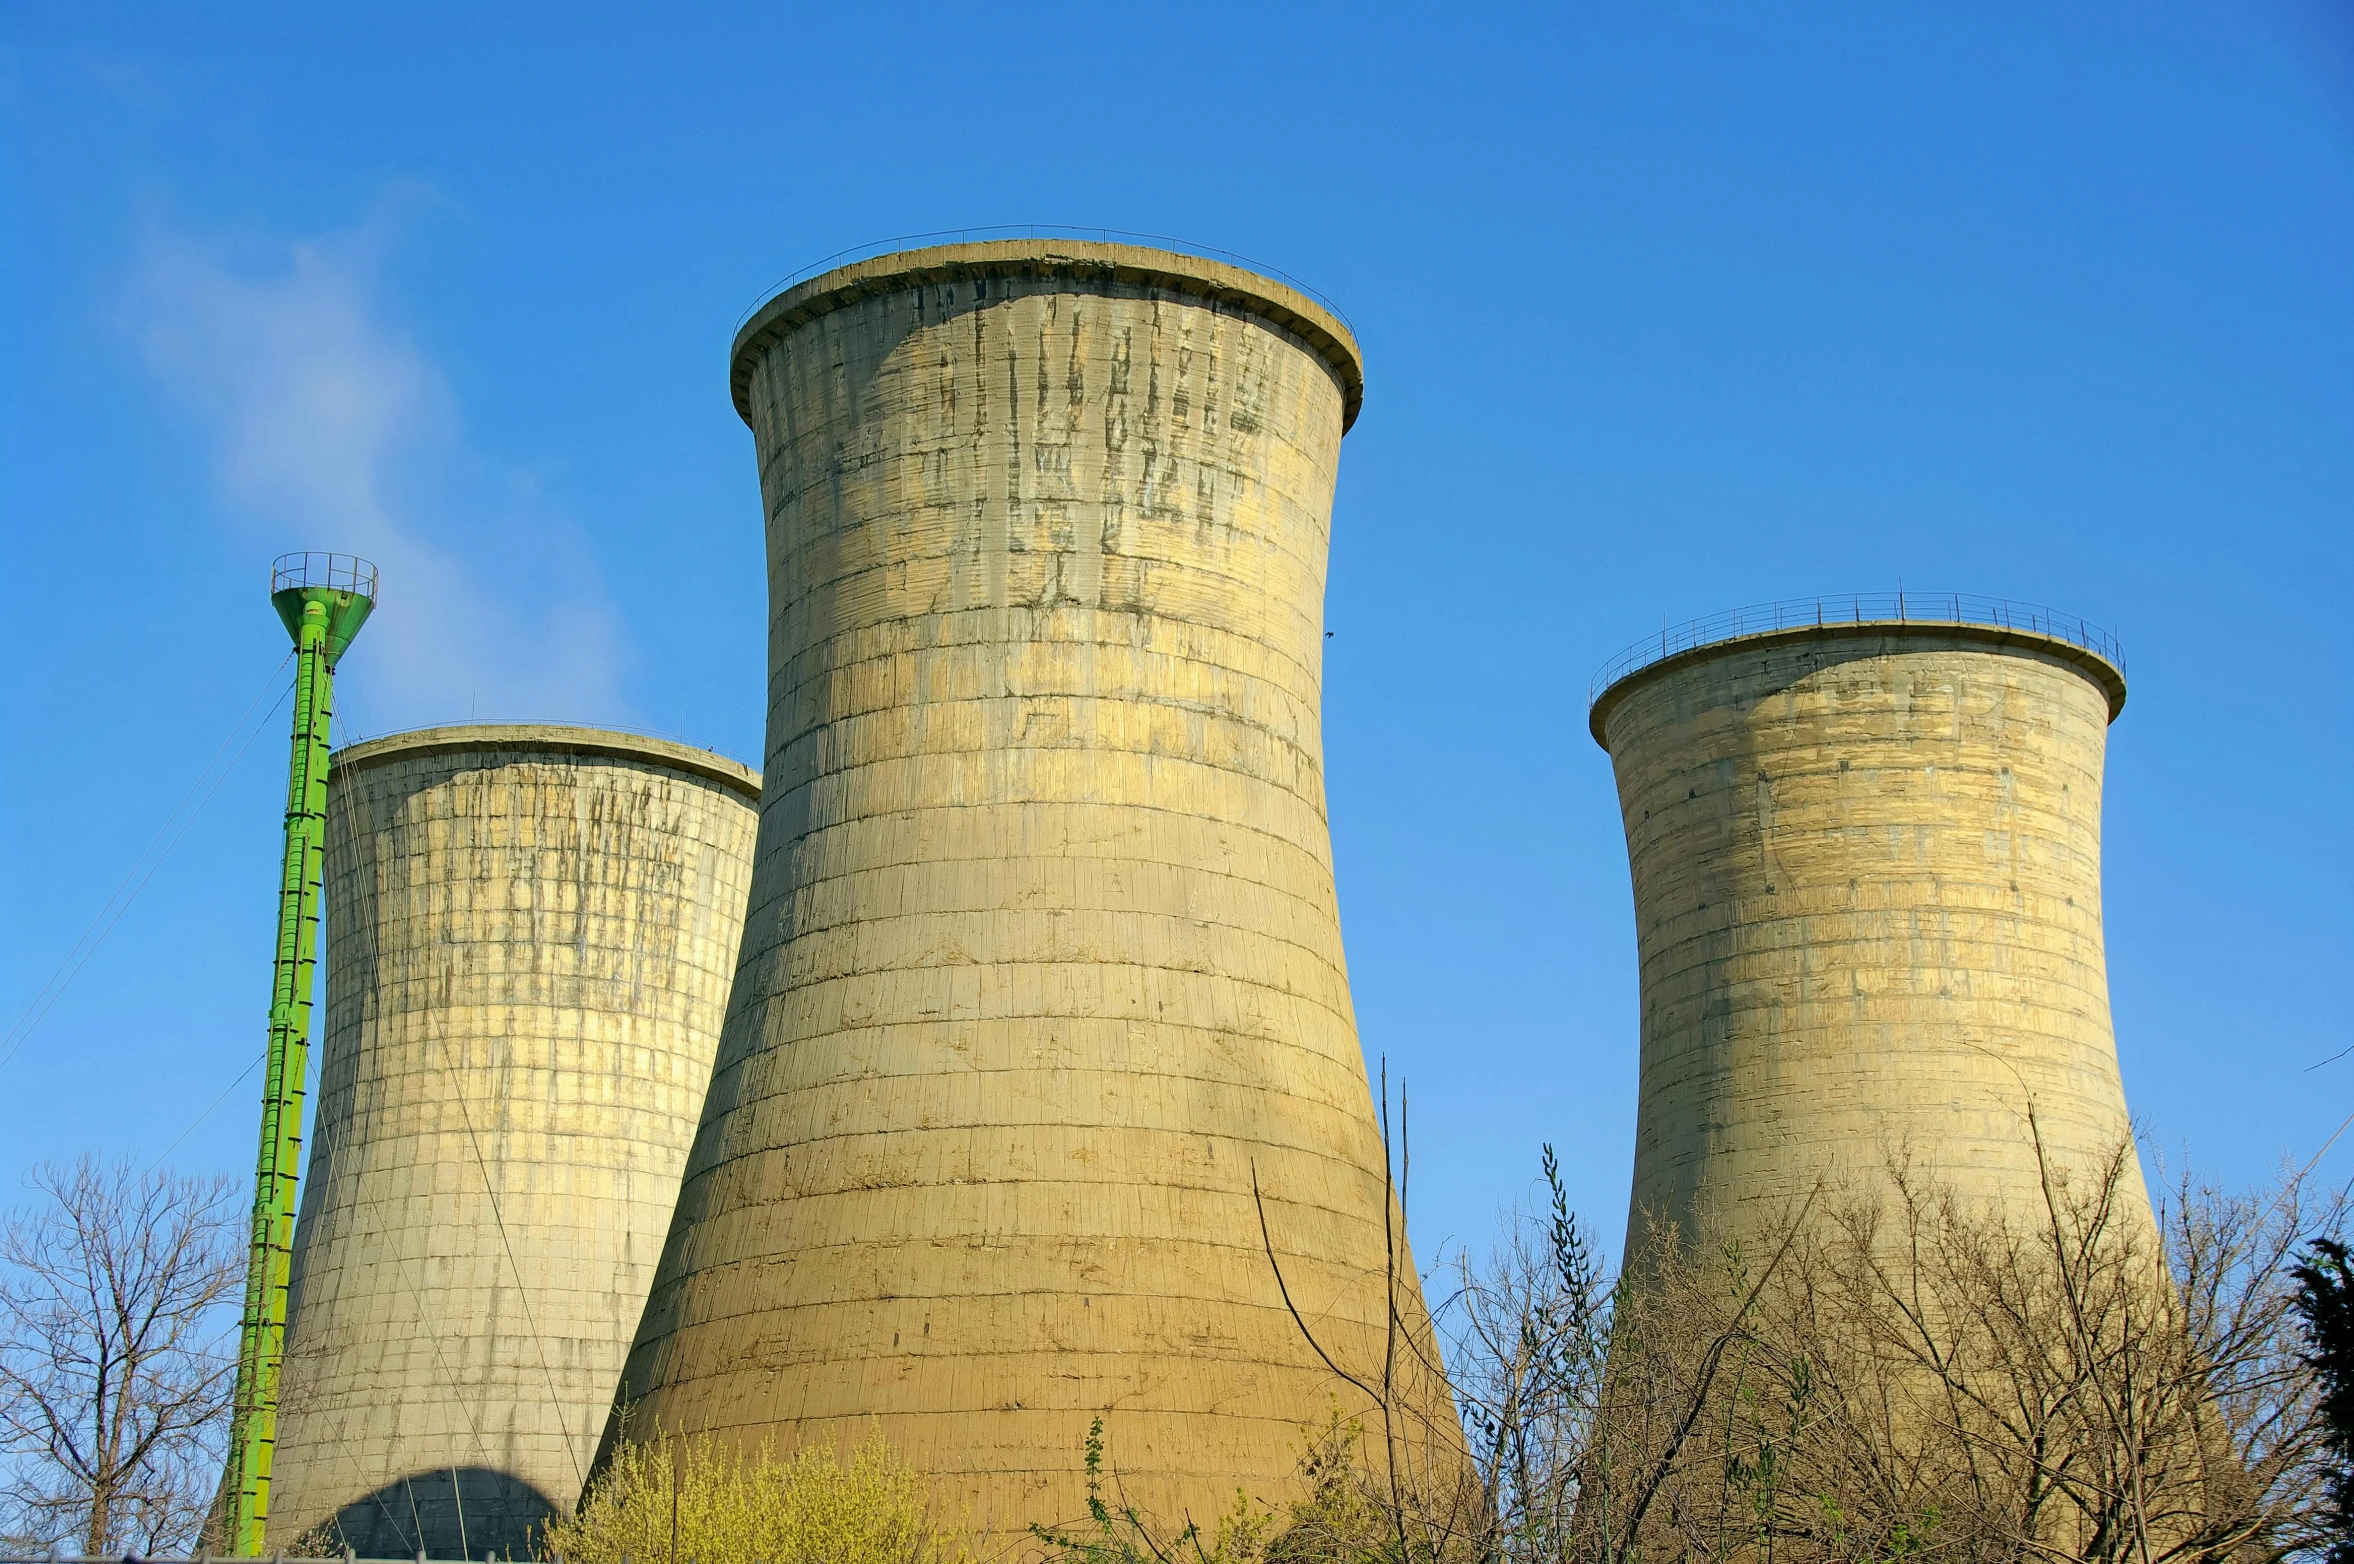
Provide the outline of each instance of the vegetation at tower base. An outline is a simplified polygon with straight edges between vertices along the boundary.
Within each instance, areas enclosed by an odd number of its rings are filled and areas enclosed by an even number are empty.
[[[1547,1199],[1480,1263],[1458,1256],[1431,1280],[1471,1441],[1458,1486],[1399,1481],[1374,1451],[1367,1417],[1332,1405],[1273,1452],[1287,1475],[1194,1511],[1157,1508],[1124,1479],[1117,1408],[1073,1431],[1086,1482],[1080,1507],[1018,1540],[966,1543],[953,1477],[920,1472],[867,1433],[782,1454],[708,1438],[617,1440],[581,1507],[516,1550],[586,1562],[959,1564],[964,1555],[1026,1555],[1050,1564],[1617,1564],[1633,1561],[1862,1564],[1911,1559],[2239,1564],[2317,1554],[2337,1538],[2327,1376],[2318,1370],[2300,1256],[2334,1256],[2345,1224],[2343,1200],[2294,1180],[2246,1195],[2173,1182],[2152,1226],[2127,1218],[2121,1150],[2098,1175],[2057,1177],[2039,1210],[2004,1215],[1898,1165],[1822,1189],[1766,1227],[1768,1251],[1697,1247],[1662,1229],[1613,1283],[1548,1168]],[[114,1507],[110,1551],[141,1535],[144,1555],[187,1535],[201,1483]],[[73,1242],[166,1231],[138,1201],[106,1197],[73,1225]],[[92,1509],[58,1484],[53,1461],[46,1498],[81,1545]],[[290,1553],[333,1556],[344,1541],[330,1526],[292,1540]],[[10,1296],[18,1329],[45,1316]],[[0,1549],[41,1537],[21,1522]],[[49,1273],[92,1273],[73,1256]]]
[[[1263,1561],[1372,1560],[1405,1556],[1396,1548],[1413,1514],[1387,1480],[1373,1480],[1362,1462],[1364,1432],[1361,1423],[1341,1417],[1336,1405],[1325,1426],[1310,1433],[1299,1459],[1296,1493],[1287,1503],[1270,1504],[1238,1490],[1229,1508],[1205,1520],[1187,1516],[1174,1528],[1139,1510],[1119,1489],[1117,1473],[1108,1463],[1104,1419],[1092,1421],[1085,1444],[1086,1519],[1065,1526],[1032,1525],[1029,1535],[1053,1564],[1257,1564]]]
[[[304,1100],[319,930],[319,899],[328,786],[335,668],[375,606],[375,567],[347,555],[284,555],[272,568],[272,603],[294,642],[295,677],[289,776],[251,1234],[227,1460],[222,1482],[228,1550],[238,1556],[257,1556],[265,1546],[276,1445],[281,1373],[284,1361]]]
[[[2122,1146],[2099,1170],[2058,1177],[2036,1210],[2004,1214],[1898,1164],[1825,1187],[1766,1226],[1768,1249],[1697,1248],[1662,1228],[1613,1282],[1551,1177],[1548,1202],[1481,1263],[1459,1258],[1439,1317],[1472,1440],[1461,1486],[1395,1483],[1370,1445],[1366,1417],[1333,1411],[1287,1441],[1292,1474],[1198,1509],[1157,1508],[1122,1477],[1118,1411],[1091,1418],[1084,1442],[1084,1506],[1066,1522],[1032,1526],[1026,1551],[1055,1564],[1880,1564],[1902,1559],[2061,1564],[2241,1564],[2309,1555],[2332,1537],[2324,1385],[2309,1363],[2290,1264],[2306,1236],[2340,1231],[2345,1202],[2295,1180],[2244,1195],[2177,1180],[2148,1222]]]
[[[972,1555],[959,1536],[955,1517],[938,1515],[926,1479],[894,1454],[876,1429],[845,1450],[814,1444],[782,1458],[767,1444],[746,1452],[702,1438],[670,1434],[619,1443],[573,1514],[552,1520],[537,1539],[537,1554],[583,1564],[693,1560],[698,1564],[970,1564]]]
[[[195,1546],[216,1492],[235,1361],[220,1318],[243,1279],[236,1186],[229,1178],[190,1178],[86,1157],[71,1166],[42,1165],[27,1180],[37,1199],[0,1224],[0,1551],[77,1551],[86,1556],[152,1554]]]
[[[2179,1180],[2150,1223],[2124,1146],[2097,1168],[2056,1177],[2035,1208],[2002,1212],[1899,1163],[1830,1183],[1728,1245],[1698,1246],[1660,1228],[1608,1287],[1555,1208],[1463,1281],[1442,1315],[1495,1521],[1471,1555],[1520,1560],[1884,1561],[1893,1559],[2218,1561],[2289,1558],[2323,1539],[2329,1471],[2319,1381],[2306,1362],[2289,1263],[2305,1235],[2339,1230],[2345,1203],[2292,1179],[2275,1189],[2235,1195]]]

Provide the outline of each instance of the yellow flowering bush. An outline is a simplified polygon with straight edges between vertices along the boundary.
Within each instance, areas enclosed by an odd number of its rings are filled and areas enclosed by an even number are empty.
[[[878,1429],[846,1452],[812,1446],[782,1458],[766,1443],[748,1453],[712,1440],[668,1435],[619,1445],[573,1517],[550,1522],[536,1552],[580,1564],[769,1564],[970,1564],[969,1549],[937,1527],[925,1478],[896,1457]]]

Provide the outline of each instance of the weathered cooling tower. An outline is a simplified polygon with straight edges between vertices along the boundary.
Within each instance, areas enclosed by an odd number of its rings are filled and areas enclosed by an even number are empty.
[[[734,394],[759,451],[771,566],[771,698],[760,844],[736,994],[676,1219],[624,1383],[637,1429],[680,1428],[787,1448],[882,1433],[986,1529],[1084,1518],[1083,1443],[1097,1414],[1128,1495],[1161,1512],[1226,1510],[1238,1485],[1280,1494],[1298,1457],[1301,1425],[1366,1402],[1325,1368],[1287,1309],[1278,1279],[1339,1365],[1377,1379],[1386,1344],[1384,1154],[1346,983],[1325,812],[1320,725],[1323,582],[1338,448],[1363,383],[1353,341],[1332,314],[1289,288],[1223,264],[1127,246],[1011,241],[899,253],[833,270],[770,301],[735,339]],[[1400,1312],[1422,1318],[1400,1235]]]
[[[328,994],[321,1091],[294,1252],[292,1323],[277,1449],[271,1547],[323,1525],[363,1556],[524,1554],[529,1527],[573,1502],[595,1451],[669,1220],[710,1073],[746,905],[759,783],[749,768],[682,744],[576,727],[436,728],[353,745],[333,757],[325,858]]]
[[[1590,727],[1613,758],[1629,847],[1641,965],[1641,1079],[1629,1246],[1661,1220],[1711,1242],[1758,1237],[1818,1188],[1883,1176],[1892,1157],[1970,1199],[2040,1219],[2042,1195],[2029,1104],[2054,1170],[2089,1177],[2130,1135],[2108,1008],[2101,911],[2100,828],[2105,732],[2126,697],[2114,643],[2079,622],[1984,600],[1915,597],[1762,609],[1669,635],[1607,669]]]

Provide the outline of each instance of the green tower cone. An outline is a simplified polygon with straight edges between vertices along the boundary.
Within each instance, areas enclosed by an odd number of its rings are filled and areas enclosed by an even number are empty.
[[[223,1482],[228,1550],[236,1557],[260,1557],[265,1549],[280,1377],[284,1357],[289,1280],[316,960],[335,667],[375,606],[376,567],[351,556],[305,553],[282,556],[273,566],[272,601],[296,645],[296,676],[290,767],[256,1184],[227,1472]]]

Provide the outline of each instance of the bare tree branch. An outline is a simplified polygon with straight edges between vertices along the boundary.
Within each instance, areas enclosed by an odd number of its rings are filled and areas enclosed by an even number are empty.
[[[41,1545],[70,1542],[87,1556],[193,1545],[212,1492],[233,1364],[225,1343],[240,1274],[233,1183],[142,1172],[85,1158],[70,1167],[43,1165],[29,1179],[38,1197],[0,1226],[0,1451],[10,1458],[0,1497],[12,1537]]]

